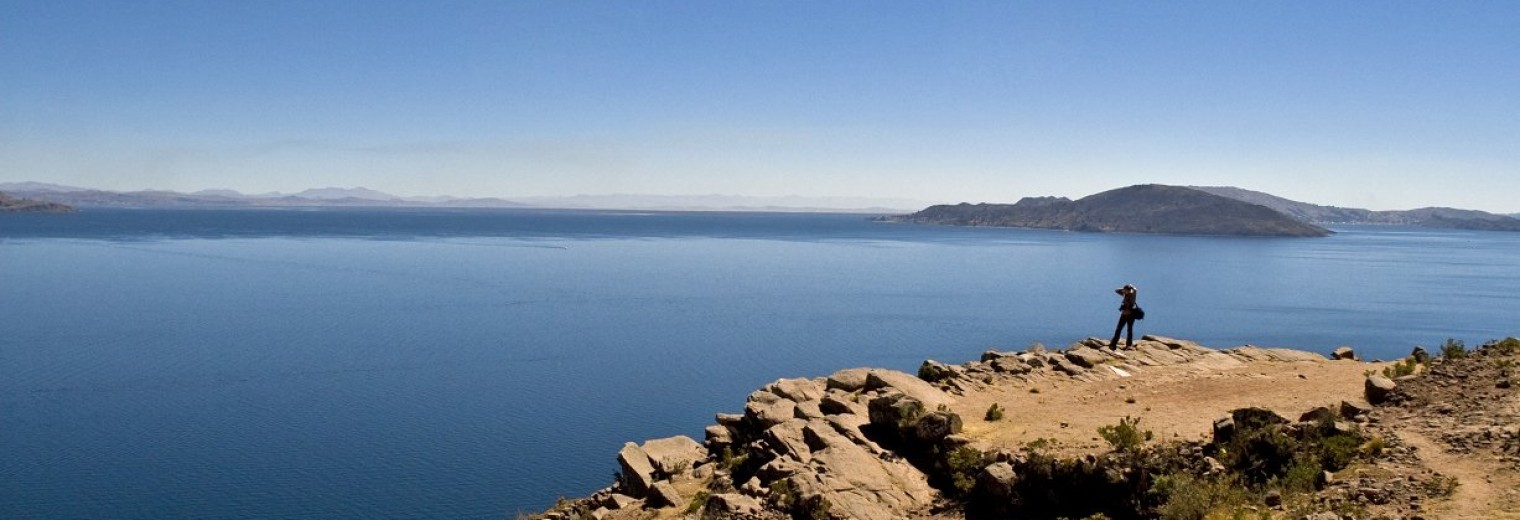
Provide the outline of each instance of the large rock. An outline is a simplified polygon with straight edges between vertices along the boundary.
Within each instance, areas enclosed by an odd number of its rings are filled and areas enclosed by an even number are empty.
[[[667,438],[649,440],[641,447],[648,457],[655,469],[666,475],[675,475],[683,473],[694,466],[696,462],[706,458],[707,452],[703,446],[687,436],[675,436]]]
[[[779,379],[766,387],[767,391],[778,396],[797,402],[813,401],[822,398],[824,391],[823,386],[812,380],[803,378]]]
[[[1076,347],[1065,352],[1065,358],[1072,363],[1087,369],[1090,369],[1106,361],[1109,357],[1098,351],[1092,348],[1084,347]]]
[[[1000,502],[1005,502],[1013,498],[1014,488],[1017,482],[1017,476],[1012,466],[1006,462],[998,462],[984,467],[978,476],[977,485],[981,496]]]
[[[681,506],[683,498],[670,482],[666,481],[660,481],[655,483],[651,490],[648,503],[657,508]]]
[[[856,402],[851,394],[845,394],[837,390],[830,390],[819,402],[819,410],[826,415],[865,415],[867,410],[865,406]]]
[[[789,457],[799,462],[809,462],[812,458],[811,451],[804,436],[803,429],[807,422],[801,419],[793,419],[765,430],[764,437],[769,445],[775,450],[777,455]]]
[[[811,471],[800,472],[789,479],[792,488],[805,503],[827,501],[831,506],[830,510],[836,518],[840,517],[863,520],[894,520],[910,517],[931,505],[936,495],[923,473],[899,458],[881,458],[852,443],[839,443],[815,452]]]
[[[1288,424],[1290,421],[1273,411],[1268,409],[1257,407],[1235,409],[1231,413],[1231,418],[1237,428],[1246,430],[1257,429],[1270,426]]]
[[[703,518],[714,518],[743,517],[760,515],[763,510],[763,506],[757,499],[737,493],[720,493],[710,495],[705,505],[706,509]]]
[[[865,389],[867,382],[867,377],[871,370],[867,368],[853,368],[838,371],[828,377],[826,381],[826,388],[831,389],[838,389],[847,392],[855,392]]]
[[[655,470],[646,452],[636,444],[630,442],[625,444],[618,454],[618,461],[621,469],[622,483],[627,489],[628,494],[637,497],[644,497],[655,482]]]
[[[952,366],[930,359],[932,360],[925,360],[921,365],[918,372],[918,377],[923,380],[930,382],[939,382],[948,379],[954,378],[960,375],[960,370]]]
[[[911,427],[926,411],[925,406],[919,401],[900,392],[890,392],[870,400],[868,407],[869,420],[872,425],[876,425],[895,430]]]
[[[938,444],[943,438],[962,432],[963,422],[959,415],[952,412],[942,411],[929,412],[919,419],[914,426],[913,435],[919,441],[928,445]]]
[[[1337,360],[1356,360],[1356,355],[1353,349],[1348,346],[1340,346],[1333,350],[1332,353],[1331,358]]]
[[[1397,387],[1396,383],[1392,380],[1380,375],[1371,375],[1366,378],[1364,385],[1365,396],[1368,402],[1375,405],[1381,404],[1387,401]]]
[[[761,390],[750,394],[745,407],[745,419],[760,430],[774,426],[796,417],[796,402],[782,397],[767,391]]]
[[[936,410],[942,405],[947,407],[952,403],[952,399],[942,391],[931,384],[920,379],[913,375],[898,371],[879,369],[870,371],[867,376],[866,385],[866,390],[877,390],[885,388],[891,388],[922,403],[927,410]]]

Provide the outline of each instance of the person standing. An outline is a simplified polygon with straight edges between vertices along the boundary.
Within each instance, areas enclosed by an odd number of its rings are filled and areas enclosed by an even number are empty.
[[[1126,340],[1126,347],[1133,347],[1133,341],[1134,323],[1137,318],[1138,305],[1136,301],[1137,289],[1129,283],[1114,291],[1122,297],[1118,324],[1114,334],[1108,346],[1115,349],[1121,333],[1128,325],[1128,334]]]

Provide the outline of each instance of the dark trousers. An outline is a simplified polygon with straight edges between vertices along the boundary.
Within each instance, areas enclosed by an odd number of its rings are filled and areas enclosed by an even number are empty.
[[[1128,326],[1128,334],[1126,340],[1126,346],[1133,346],[1133,341],[1134,325],[1135,319],[1130,311],[1121,311],[1119,321],[1112,339],[1109,344],[1109,347],[1116,347],[1122,331]]]

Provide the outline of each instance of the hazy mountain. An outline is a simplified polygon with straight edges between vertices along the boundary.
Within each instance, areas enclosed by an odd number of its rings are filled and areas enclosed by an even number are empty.
[[[361,187],[347,188],[328,187],[309,189],[290,195],[291,197],[308,199],[329,200],[354,199],[382,201],[404,200],[399,197],[379,191]]]
[[[1494,214],[1480,211],[1433,207],[1396,211],[1374,211],[1365,209],[1324,206],[1290,200],[1264,193],[1232,187],[1190,187],[1195,189],[1271,208],[1305,222],[1324,224],[1388,224],[1417,226],[1434,228],[1520,231],[1520,220],[1512,216]]]
[[[584,209],[742,211],[825,211],[875,213],[880,214],[907,211],[927,205],[924,201],[851,197],[757,197],[726,195],[686,196],[660,195],[580,195],[568,197],[533,197],[516,200],[444,196],[402,197],[367,188],[314,188],[291,194],[273,193],[250,195],[227,189],[210,189],[187,193],[151,190],[147,191],[117,192],[31,182],[0,184],[0,187],[20,196],[46,195],[47,199],[82,207],[312,207],[330,206],[351,207],[403,207],[492,208],[525,207]]]
[[[830,211],[876,213],[900,212],[923,207],[929,203],[921,200],[854,197],[754,196],[724,195],[675,195],[611,194],[607,195],[580,195],[564,197],[526,197],[515,199],[533,206],[544,207],[582,209],[624,209],[639,210],[698,211]]]
[[[1078,231],[1218,235],[1316,237],[1330,235],[1327,229],[1302,222],[1264,206],[1185,187],[1152,184],[1134,186],[1103,192],[1074,201],[1066,198],[1050,197],[1024,198],[1014,204],[977,204],[937,205],[909,215],[888,217],[883,220],[955,225],[1020,227]]]
[[[83,188],[53,184],[27,181],[28,182],[20,182],[0,183],[0,191],[12,193],[20,193],[24,192],[31,193],[58,192],[83,191],[87,191],[87,188]]]

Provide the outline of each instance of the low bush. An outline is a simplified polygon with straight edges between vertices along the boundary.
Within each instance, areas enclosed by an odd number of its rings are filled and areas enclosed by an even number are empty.
[[[985,414],[984,419],[989,422],[994,422],[1002,420],[1004,417],[1004,410],[997,403],[993,403],[987,410]]]
[[[1198,477],[1180,472],[1157,477],[1151,489],[1151,493],[1161,497],[1161,502],[1156,511],[1157,517],[1164,520],[1203,520],[1239,510],[1247,503],[1248,497],[1244,487],[1230,477]]]
[[[1109,443],[1113,450],[1124,452],[1136,451],[1146,441],[1152,439],[1152,432],[1138,430],[1138,424],[1141,418],[1133,418],[1126,416],[1116,425],[1108,425],[1099,427],[1097,431],[1102,438]]]
[[[1447,360],[1464,359],[1467,355],[1465,344],[1460,340],[1452,338],[1448,338],[1441,347],[1441,356]]]

